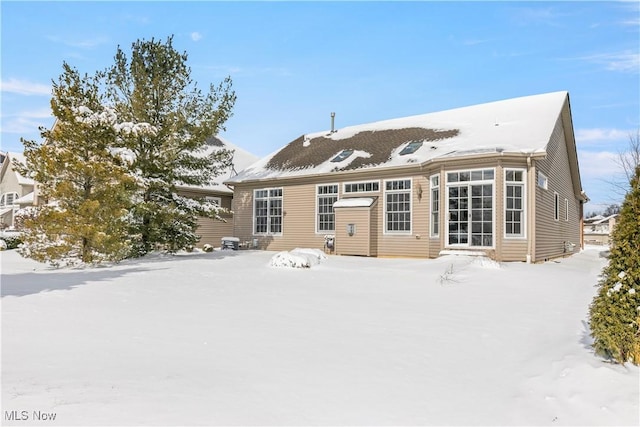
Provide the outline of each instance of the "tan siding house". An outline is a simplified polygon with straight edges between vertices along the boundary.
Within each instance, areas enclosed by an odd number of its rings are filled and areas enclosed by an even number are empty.
[[[234,188],[233,209],[233,233],[242,240],[256,242],[259,249],[288,250],[298,247],[323,248],[327,236],[335,239],[335,254],[370,256],[435,257],[447,251],[465,251],[482,252],[503,261],[540,261],[569,254],[580,249],[582,205],[588,200],[581,187],[568,92],[555,92],[327,131],[301,136],[274,154],[255,163],[225,182]]]

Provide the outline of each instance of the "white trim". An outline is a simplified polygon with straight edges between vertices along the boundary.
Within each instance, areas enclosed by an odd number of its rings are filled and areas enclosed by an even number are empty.
[[[527,191],[527,173],[526,168],[504,168],[503,171],[503,232],[503,238],[509,240],[525,240],[527,237]],[[517,235],[507,234],[506,224],[507,198],[507,185],[519,185],[522,184],[522,206],[521,229],[521,234]],[[522,172],[522,181],[507,181],[506,176],[506,171],[515,171]]]
[[[436,173],[429,177],[429,225],[428,223],[429,230],[429,234],[430,238],[440,238],[440,231],[443,225],[440,220],[440,215],[442,211],[442,191],[441,178],[440,173]],[[437,213],[438,219],[438,233],[433,234],[433,192],[436,188],[438,191],[438,209]],[[438,185],[433,187],[433,181],[434,177],[438,179]]]
[[[339,183],[330,183],[326,184],[316,184],[315,191],[315,209],[314,213],[315,219],[315,234],[326,234],[335,233],[335,211],[334,214],[334,230],[319,230],[319,223],[318,218],[319,214],[318,209],[319,205],[318,204],[318,199],[321,195],[318,192],[319,187],[330,186],[336,186],[337,191],[335,194],[336,200],[339,200],[340,187]],[[324,196],[329,195],[333,195],[331,194],[325,194]]]
[[[370,193],[378,193],[381,191],[380,186],[380,180],[363,180],[359,181],[352,181],[344,182],[342,185],[342,193],[345,194],[349,194]],[[358,184],[365,184],[367,183],[377,183],[378,185],[378,190],[364,191],[356,191],[348,192],[346,191],[346,187],[347,185]]]
[[[537,175],[536,183],[537,187],[547,190],[548,190],[548,178],[545,174],[540,171],[537,171],[538,177]]]
[[[383,211],[383,235],[411,235],[413,228],[413,221],[414,217],[413,212],[413,177],[404,177],[400,178],[386,179],[382,182],[383,187],[383,200],[384,204]],[[388,230],[387,215],[387,194],[404,193],[409,192],[409,213],[410,217],[409,226],[409,230],[400,230],[396,231],[392,230]],[[386,187],[387,182],[393,182],[396,181],[410,181],[410,189],[396,190],[387,190]]]
[[[569,201],[566,197],[564,200],[565,201],[564,206],[565,204],[565,221],[568,222],[569,220]]]
[[[205,196],[205,201],[210,202],[216,203],[218,207],[222,207],[222,199],[221,197],[213,196]]]
[[[252,236],[282,236],[284,229],[284,191],[283,187],[270,187],[266,188],[259,188],[253,190],[252,216]],[[269,202],[271,198],[268,193],[272,190],[281,190],[283,196],[279,196],[282,201],[282,216],[281,231],[278,233],[274,233],[270,232],[269,209]],[[256,230],[256,191],[267,191],[267,231],[258,233]],[[278,197],[274,197],[275,200]]]

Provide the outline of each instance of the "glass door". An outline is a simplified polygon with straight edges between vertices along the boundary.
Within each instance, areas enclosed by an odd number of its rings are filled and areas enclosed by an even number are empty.
[[[471,246],[478,246],[489,247],[493,245],[493,197],[492,184],[484,184],[480,185],[471,185]]]
[[[473,184],[468,183],[448,186],[448,211],[449,215],[448,228],[448,245],[489,247],[493,246],[493,184]]]

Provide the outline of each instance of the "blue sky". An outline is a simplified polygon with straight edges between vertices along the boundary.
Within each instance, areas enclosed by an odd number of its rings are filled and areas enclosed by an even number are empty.
[[[192,2],[0,2],[1,21],[1,144],[4,151],[22,151],[20,137],[39,140],[38,125],[52,125],[49,107],[51,81],[61,74],[63,60],[89,74],[111,65],[118,44],[127,52],[134,40],[174,36],[174,47],[188,53],[193,78],[203,88],[230,75],[238,100],[223,137],[260,157],[271,153],[302,134],[329,129],[331,112],[336,111],[336,127],[341,127],[559,90],[569,90],[584,189],[591,199],[585,210],[594,211],[623,199],[608,183],[618,171],[613,159],[640,127],[640,8],[638,2]]]

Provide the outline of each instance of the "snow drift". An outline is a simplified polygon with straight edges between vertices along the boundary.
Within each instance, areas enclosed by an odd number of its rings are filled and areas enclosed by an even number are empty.
[[[289,252],[285,251],[277,253],[272,257],[269,263],[270,267],[283,268],[310,268],[318,264],[327,259],[326,255],[321,250],[305,248],[297,248]]]

